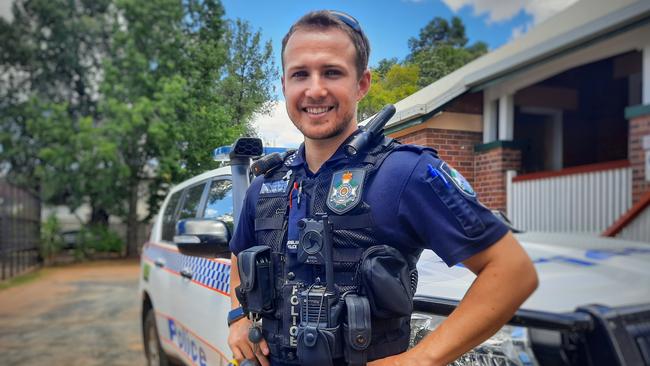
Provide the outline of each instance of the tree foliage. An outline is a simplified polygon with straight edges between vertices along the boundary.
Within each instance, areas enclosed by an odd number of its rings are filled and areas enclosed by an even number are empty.
[[[430,84],[461,67],[470,62],[479,56],[487,52],[487,48],[484,43],[480,43],[472,48],[460,48],[445,44],[435,47],[422,50],[412,55],[408,63],[416,65],[420,68],[420,77],[418,81],[420,88],[424,87]]]
[[[397,102],[418,90],[432,83],[468,63],[487,52],[487,45],[483,42],[476,42],[469,47],[464,25],[460,17],[453,17],[450,22],[443,18],[436,17],[420,30],[418,37],[413,37],[408,40],[410,52],[404,60],[400,62],[397,58],[379,60],[378,66],[372,69],[373,83],[368,94],[359,104],[359,117],[361,121],[379,111],[384,105]]]
[[[465,26],[460,18],[455,16],[450,22],[443,18],[436,17],[420,30],[419,37],[409,39],[410,54],[406,58],[407,63],[418,65],[420,69],[420,78],[418,82],[420,87],[425,87],[487,52],[487,45],[483,42],[478,42],[470,46],[466,46],[468,41],[465,30]]]
[[[115,200],[97,198],[113,194],[113,187],[90,184],[87,178],[97,169],[85,170],[93,162],[85,160],[90,155],[79,145],[90,140],[92,148],[105,146],[92,127],[100,118],[98,107],[100,97],[98,88],[102,73],[102,61],[106,54],[111,39],[108,13],[111,5],[109,0],[89,1],[72,1],[18,0],[13,3],[13,21],[9,23],[0,18],[0,66],[3,76],[0,80],[0,141],[3,166],[9,180],[42,196],[46,203],[67,205],[72,211],[86,201],[93,209],[92,219],[107,222],[107,213]]]
[[[105,223],[109,214],[122,217],[127,223],[128,252],[134,253],[138,200],[147,197],[150,218],[155,213],[169,185],[216,166],[210,154],[214,147],[231,143],[236,137],[251,130],[249,125],[252,114],[267,111],[267,103],[273,94],[271,81],[276,75],[270,43],[262,43],[260,31],[253,31],[245,21],[226,21],[223,8],[218,0],[153,0],[144,2],[133,0],[16,0],[11,24],[0,18],[1,72],[0,83],[0,151],[3,169],[12,182],[29,187],[48,203],[68,205],[72,210],[88,202]]]
[[[363,120],[373,115],[386,105],[400,100],[417,91],[418,87],[417,83],[419,76],[419,69],[417,65],[401,65],[395,62],[387,71],[371,69],[374,80],[368,94],[359,104],[359,119]]]
[[[465,27],[460,17],[454,16],[449,23],[446,19],[440,17],[436,17],[430,21],[427,25],[420,30],[419,37],[413,37],[409,39],[408,44],[412,54],[425,50],[435,48],[442,45],[446,45],[459,48],[464,48],[468,41],[465,32]]]

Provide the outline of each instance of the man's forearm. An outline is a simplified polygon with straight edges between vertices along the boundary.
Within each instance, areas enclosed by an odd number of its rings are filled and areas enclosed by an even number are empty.
[[[240,279],[238,269],[237,257],[233,254],[231,257],[230,280],[230,287],[231,309],[236,308],[240,306],[239,300],[237,299],[235,290],[240,284]]]
[[[489,259],[480,258],[478,263],[465,262],[469,269],[478,268],[478,276],[457,308],[440,326],[413,349],[413,353],[423,360],[422,364],[445,365],[455,360],[468,350],[479,344],[496,332],[504,323],[508,321],[519,307],[537,287],[537,276],[530,260],[511,234],[507,235],[504,243],[497,243],[495,248]]]

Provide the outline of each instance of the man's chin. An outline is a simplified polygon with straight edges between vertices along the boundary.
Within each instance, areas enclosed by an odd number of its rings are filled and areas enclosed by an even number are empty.
[[[319,141],[325,140],[329,140],[334,139],[340,137],[344,133],[344,129],[334,129],[336,130],[316,131],[301,131],[306,138]]]
[[[312,140],[318,141],[336,139],[340,138],[344,133],[345,135],[349,129],[350,131],[349,124],[352,123],[349,119],[347,123],[341,123],[334,125],[327,123],[327,125],[316,126],[308,124],[300,125],[296,124],[296,126],[305,138]],[[353,131],[355,129],[350,129]],[[356,123],[355,128],[356,130]]]

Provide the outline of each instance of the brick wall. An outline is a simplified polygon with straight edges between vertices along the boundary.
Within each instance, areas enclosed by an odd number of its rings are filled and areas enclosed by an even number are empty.
[[[500,210],[506,212],[507,203],[506,190],[506,171],[511,170],[519,170],[521,167],[521,151],[517,149],[500,147],[497,147],[486,151],[477,152],[475,160],[475,169],[476,179],[473,186],[481,202],[490,209]]]
[[[475,181],[474,162],[474,146],[482,142],[482,133],[475,132],[427,128],[398,138],[399,141],[406,144],[414,144],[432,147],[436,149],[442,159],[455,168],[473,185]]]
[[[644,194],[650,191],[650,182],[645,181],[645,150],[643,150],[642,142],[643,136],[650,135],[650,114],[636,117],[629,120],[629,130],[628,157],[632,170],[633,200],[633,204],[637,203]]]

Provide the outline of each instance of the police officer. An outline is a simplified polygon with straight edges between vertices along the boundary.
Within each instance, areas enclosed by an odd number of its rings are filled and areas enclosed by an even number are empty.
[[[357,133],[357,105],[370,89],[371,75],[367,68],[369,44],[358,22],[347,14],[331,11],[319,11],[307,14],[292,26],[282,43],[282,85],[289,117],[304,136],[304,142],[295,154],[290,155],[279,170],[256,178],[248,190],[238,225],[230,245],[233,252],[231,272],[231,290],[240,284],[236,254],[254,245],[270,245],[275,255],[276,313],[262,319],[265,340],[254,346],[248,338],[251,321],[244,317],[233,290],[228,342],[236,360],[255,359],[262,365],[293,365],[301,363],[292,350],[296,345],[296,321],[299,311],[293,307],[296,289],[284,291],[283,284],[295,283],[295,278],[303,276],[303,282],[319,281],[323,275],[311,266],[292,261],[299,236],[298,222],[305,218],[314,218],[318,211],[345,218],[334,229],[335,253],[365,248],[380,243],[394,247],[414,264],[422,248],[434,250],[450,267],[460,262],[478,276],[457,309],[434,331],[406,353],[402,334],[397,348],[380,335],[390,330],[375,330],[383,321],[373,318],[373,338],[368,355],[368,365],[446,365],[486,339],[500,328],[537,286],[537,277],[531,261],[511,233],[480,203],[468,182],[454,169],[438,158],[434,150],[415,146],[399,145],[386,139],[360,157],[352,158],[346,155],[342,146]],[[336,280],[344,282],[352,280],[344,266],[336,266]],[[353,261],[360,260],[352,253]]]

